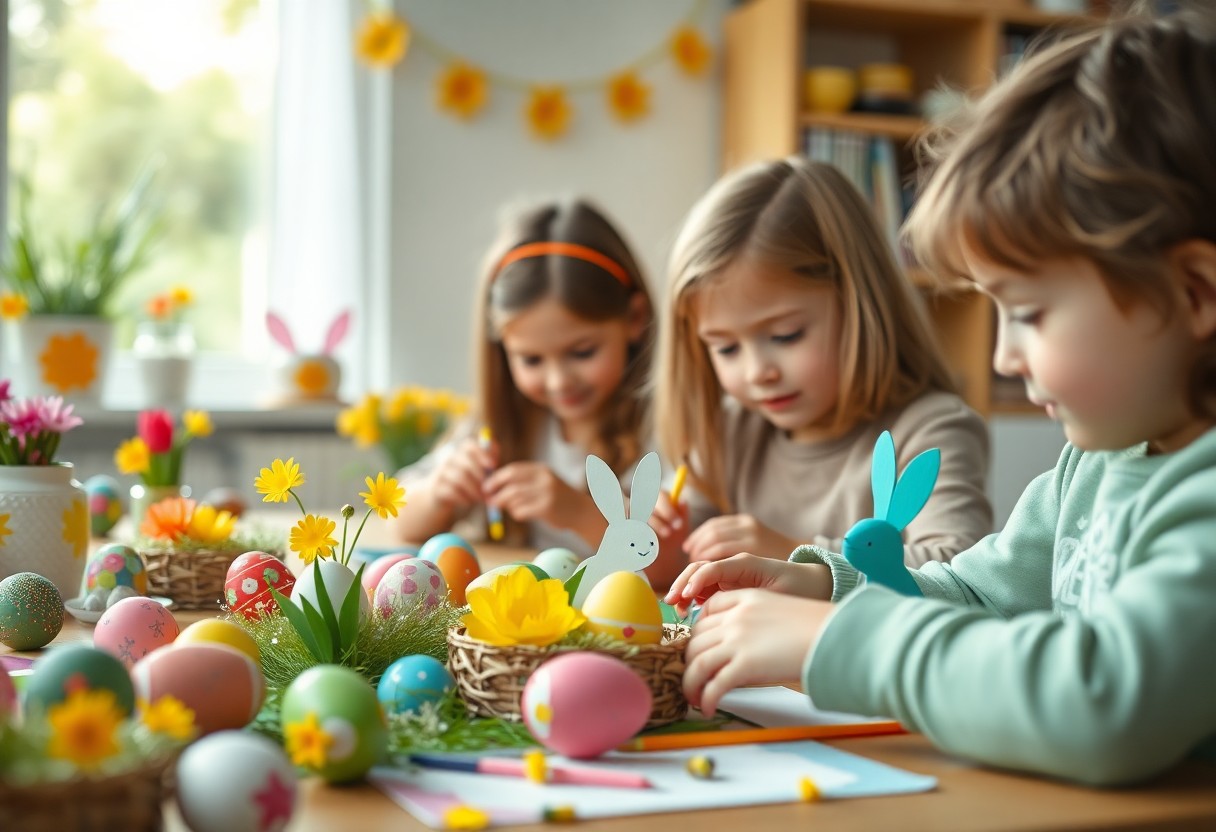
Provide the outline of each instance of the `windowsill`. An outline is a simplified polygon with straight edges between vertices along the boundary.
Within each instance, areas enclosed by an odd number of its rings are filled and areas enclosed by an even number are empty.
[[[336,404],[303,405],[279,408],[225,408],[211,409],[191,403],[187,408],[207,410],[217,430],[269,429],[273,430],[282,429],[297,430],[334,429],[337,416],[344,406]],[[86,427],[121,427],[133,430],[140,408],[76,405],[73,412],[82,418]]]

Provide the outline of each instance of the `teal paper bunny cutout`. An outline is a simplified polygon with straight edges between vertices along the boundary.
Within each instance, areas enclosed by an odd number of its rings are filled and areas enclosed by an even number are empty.
[[[904,565],[904,551],[901,532],[926,504],[935,484],[940,466],[940,450],[935,448],[923,452],[915,457],[897,479],[897,458],[893,440],[889,432],[884,431],[876,442],[872,463],[871,481],[874,500],[874,517],[857,522],[844,537],[843,554],[850,564],[866,575],[867,579],[909,596],[924,595]]]

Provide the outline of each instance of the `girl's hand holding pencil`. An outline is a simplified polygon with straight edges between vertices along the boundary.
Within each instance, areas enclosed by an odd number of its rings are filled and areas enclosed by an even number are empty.
[[[683,545],[689,530],[689,506],[680,500],[687,474],[687,465],[680,465],[669,493],[661,493],[649,523],[658,536],[660,547],[659,559],[645,570],[652,587],[661,590],[669,586],[687,565],[688,561]]]

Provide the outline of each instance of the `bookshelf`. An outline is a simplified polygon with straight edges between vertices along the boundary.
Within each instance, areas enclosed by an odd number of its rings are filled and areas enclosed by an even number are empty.
[[[1099,19],[1095,16],[1050,14],[1012,0],[751,0],[731,10],[724,23],[724,88],[723,169],[728,170],[756,160],[801,153],[822,159],[838,141],[848,159],[852,142],[889,154],[894,147],[897,178],[906,179],[915,169],[910,144],[926,124],[919,116],[848,112],[839,114],[809,113],[803,105],[803,71],[815,63],[855,66],[869,62],[898,62],[912,68],[915,98],[943,83],[971,94],[981,92],[999,74],[1007,52],[1035,33],[1049,27],[1061,28]],[[1030,412],[1020,385],[995,379],[990,365],[996,327],[990,302],[967,284],[941,287],[924,271],[909,266],[909,279],[921,288],[949,362],[958,379],[965,399],[981,414]],[[877,199],[881,225],[891,226],[890,199]],[[869,150],[861,150],[863,167],[874,162]]]

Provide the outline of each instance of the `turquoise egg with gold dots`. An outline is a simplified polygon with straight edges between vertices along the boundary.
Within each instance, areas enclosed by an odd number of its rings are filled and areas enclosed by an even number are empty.
[[[65,612],[62,598],[54,583],[43,576],[32,572],[21,572],[0,580],[0,643],[18,651],[38,649],[47,645],[58,635],[63,625]]]
[[[102,537],[112,530],[124,513],[124,505],[122,501],[119,483],[112,477],[105,475],[96,475],[85,481],[84,488],[86,493],[91,534],[96,537]]]
[[[95,588],[100,587],[106,590],[111,590],[119,586],[128,586],[141,595],[146,595],[148,578],[145,565],[139,553],[131,547],[123,544],[113,543],[101,547],[92,555],[86,568],[86,591],[91,591]]]

